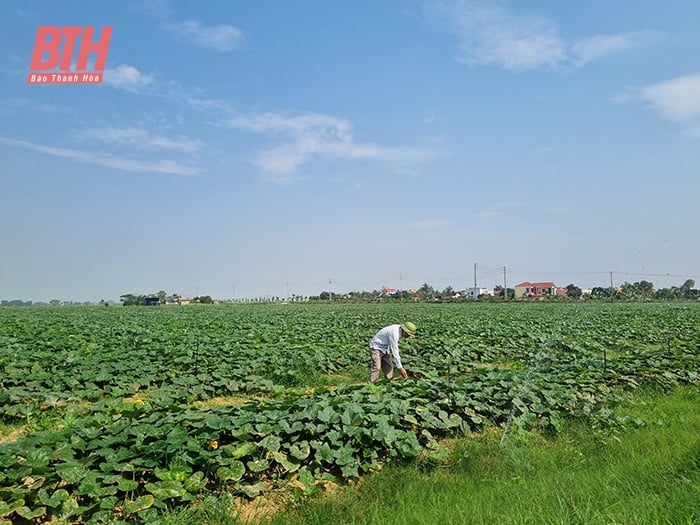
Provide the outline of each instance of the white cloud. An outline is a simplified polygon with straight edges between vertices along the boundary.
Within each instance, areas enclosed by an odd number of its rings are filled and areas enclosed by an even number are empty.
[[[354,160],[370,160],[387,162],[399,169],[427,161],[440,155],[439,151],[427,148],[387,147],[372,143],[359,143],[354,140],[351,125],[348,121],[332,116],[315,113],[309,113],[293,116],[276,113],[261,113],[263,114],[241,115],[233,118],[227,122],[232,127],[263,134],[280,135],[289,142],[257,152],[253,162],[266,172],[280,176],[285,183],[292,183],[299,179],[294,174],[303,166],[314,159],[319,157],[335,159]]]
[[[555,67],[566,59],[566,43],[558,34],[556,24],[548,18],[537,15],[519,15],[494,5],[485,6],[471,1],[449,1],[436,4],[440,16],[457,35],[459,39],[459,61],[471,66],[484,65],[494,65],[511,70],[537,69]]]
[[[247,115],[241,115],[231,119],[230,123],[233,127],[245,129],[259,133],[273,133],[286,132],[298,135],[325,135],[331,137],[336,137],[342,140],[351,139],[351,126],[349,122],[336,117],[315,113],[308,113],[296,116],[291,116],[268,112],[259,114]]]
[[[654,44],[662,39],[660,32],[646,30],[648,31],[642,31],[609,35],[598,35],[581,39],[573,44],[572,50],[574,63],[579,66],[601,58],[620,53],[630,51],[634,49]]]
[[[130,92],[137,92],[153,82],[153,76],[142,73],[132,66],[128,65],[120,65],[113,69],[106,69],[104,73],[103,83],[118,89],[123,89]]]
[[[662,34],[652,31],[643,31],[586,37],[574,41],[561,37],[557,21],[541,14],[516,12],[493,4],[484,5],[474,0],[437,0],[429,4],[428,16],[437,16],[438,23],[456,34],[459,41],[458,61],[471,66],[495,66],[514,71],[523,70],[553,69],[572,65],[578,67],[595,60],[655,43],[660,40]]]
[[[178,151],[186,153],[192,153],[201,149],[203,142],[180,136],[175,138],[170,138],[158,135],[154,135],[147,130],[133,127],[129,128],[124,128],[104,127],[83,131],[77,134],[78,138],[90,140],[118,146],[124,145],[140,149],[153,150],[163,150]]]
[[[676,122],[688,124],[697,129],[700,118],[700,72],[644,87],[640,91],[640,95],[643,100],[651,104],[654,109],[666,118]]]
[[[241,48],[245,43],[245,38],[242,32],[234,26],[229,24],[223,24],[211,26],[205,26],[201,22],[194,20],[189,20],[181,22],[170,23],[165,26],[172,33],[196,45],[222,52],[232,51]]]
[[[148,161],[96,154],[92,152],[64,148],[60,148],[19,140],[4,137],[0,137],[0,144],[18,147],[49,155],[101,166],[132,172],[152,172],[177,175],[199,175],[200,169],[169,160]]]

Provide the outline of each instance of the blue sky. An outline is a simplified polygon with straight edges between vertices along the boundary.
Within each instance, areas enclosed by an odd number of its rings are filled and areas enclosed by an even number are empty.
[[[473,285],[476,262],[478,286],[502,285],[504,266],[509,287],[523,280],[553,280],[558,285],[609,286],[611,270],[616,284],[647,279],[659,286],[681,285],[687,277],[700,281],[700,61],[700,4],[694,0],[538,1],[397,0],[340,2],[275,0],[190,2],[161,0],[136,2],[3,2],[0,26],[0,152],[3,168],[0,177],[0,299],[117,301],[121,294],[159,291],[219,298],[318,294],[329,287],[335,292],[429,285],[459,289]],[[103,85],[27,85],[26,80],[38,26],[113,26]]]

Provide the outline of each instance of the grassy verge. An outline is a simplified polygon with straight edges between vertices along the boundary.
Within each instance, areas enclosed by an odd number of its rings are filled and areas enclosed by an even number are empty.
[[[421,524],[429,525],[472,524],[670,524],[699,524],[700,519],[700,393],[697,388],[687,387],[668,394],[648,393],[635,397],[624,410],[630,417],[643,419],[646,424],[603,440],[581,425],[569,427],[554,441],[531,436],[518,439],[512,437],[501,447],[499,435],[493,433],[452,443],[452,452],[445,464],[435,465],[425,461],[406,466],[389,468],[365,479],[355,487],[348,487],[253,521],[264,525]],[[167,524],[189,523],[230,525],[252,521],[238,513],[232,499],[226,496],[207,500],[202,505],[168,516]]]

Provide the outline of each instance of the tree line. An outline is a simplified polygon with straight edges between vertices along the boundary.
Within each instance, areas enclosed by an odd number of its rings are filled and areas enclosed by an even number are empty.
[[[293,295],[287,298],[275,297],[218,301],[207,295],[187,299],[187,303],[212,304],[219,302],[231,303],[288,302],[368,302],[401,301],[452,302],[475,300],[466,296],[466,292],[456,292],[452,286],[439,290],[425,282],[418,290],[397,290],[387,294],[386,289],[369,291],[355,291],[344,293],[325,291],[311,296]],[[696,289],[694,279],[687,279],[682,285],[656,289],[651,281],[626,282],[616,287],[594,287],[589,294],[573,283],[566,286],[567,296],[549,296],[545,300],[646,300],[700,300],[700,290]],[[150,294],[125,293],[119,297],[123,306],[182,304],[184,298],[177,293],[169,294],[163,290]],[[96,304],[89,302],[63,301],[56,299],[46,302],[16,300],[0,300],[0,307],[61,306],[91,305]],[[482,301],[514,300],[514,289],[495,286],[493,295],[482,295],[475,299]],[[108,306],[112,303],[101,300],[100,305]]]
[[[124,306],[152,306],[170,304],[182,304],[184,299],[180,294],[168,294],[165,290],[161,290],[156,293],[146,295],[129,293],[120,295],[120,300]],[[212,304],[215,302],[211,296],[207,295],[203,296],[198,296],[191,299],[187,299],[187,303]]]

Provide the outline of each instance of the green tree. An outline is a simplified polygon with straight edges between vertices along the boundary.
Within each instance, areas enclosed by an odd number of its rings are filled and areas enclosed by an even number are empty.
[[[142,305],[144,300],[144,295],[139,295],[128,293],[130,294],[124,294],[120,296],[123,306],[129,306]]]
[[[578,299],[582,296],[582,292],[581,288],[573,284],[568,284],[565,288],[567,292],[567,296],[570,298],[574,299]]]
[[[641,298],[645,299],[649,299],[654,293],[654,286],[651,282],[644,280],[637,283],[638,288]]]
[[[691,290],[693,289],[695,285],[695,281],[692,279],[688,279],[680,286],[679,291],[680,295],[685,298],[689,298],[691,294]]]
[[[614,289],[610,287],[594,287],[592,290],[591,295],[593,298],[600,299],[606,299],[612,297],[614,292]]]
[[[446,298],[450,298],[450,297],[454,296],[455,293],[453,288],[452,286],[448,286],[442,291],[441,295]]]
[[[422,298],[427,299],[432,299],[435,295],[435,291],[433,287],[426,283],[424,283],[418,290]]]

